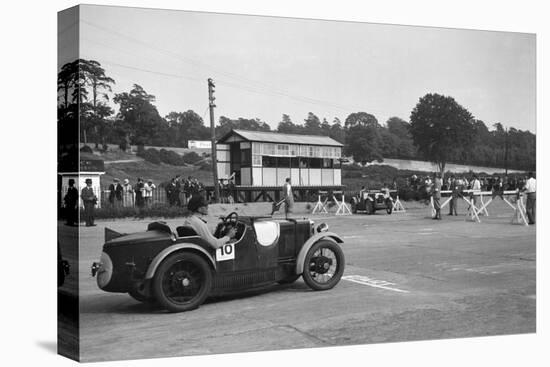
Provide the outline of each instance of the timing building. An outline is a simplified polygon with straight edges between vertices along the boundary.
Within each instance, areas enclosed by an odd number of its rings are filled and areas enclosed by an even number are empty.
[[[289,134],[273,132],[238,130],[236,129],[229,132],[216,142],[218,179],[228,178],[234,173],[234,182],[237,187],[246,187],[250,190],[262,188],[273,188],[279,190],[287,177],[291,177],[293,188],[299,192],[302,189],[341,189],[341,159],[343,145],[330,137],[324,136]]]

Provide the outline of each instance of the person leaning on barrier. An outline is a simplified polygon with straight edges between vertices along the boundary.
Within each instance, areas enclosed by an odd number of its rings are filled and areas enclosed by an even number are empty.
[[[523,189],[527,196],[526,211],[530,225],[535,224],[536,216],[536,180],[534,176],[533,172],[529,172],[528,178]]]
[[[202,195],[195,195],[191,197],[187,206],[189,213],[185,218],[183,224],[194,229],[198,236],[199,236],[215,249],[217,249],[228,243],[231,239],[235,237],[236,232],[235,228],[231,228],[227,234],[227,235],[221,238],[216,238],[210,231],[204,218],[208,215],[208,204]]]

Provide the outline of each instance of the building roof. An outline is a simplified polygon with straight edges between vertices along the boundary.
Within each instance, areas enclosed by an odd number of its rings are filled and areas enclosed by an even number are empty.
[[[218,143],[224,143],[230,137],[235,134],[247,141],[258,142],[266,142],[273,143],[290,144],[313,145],[342,147],[343,145],[329,136],[312,135],[290,134],[274,132],[256,131],[234,129],[218,140]]]

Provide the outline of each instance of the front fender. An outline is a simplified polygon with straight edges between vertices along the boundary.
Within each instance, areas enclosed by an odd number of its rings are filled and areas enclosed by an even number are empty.
[[[212,256],[204,249],[197,245],[189,243],[182,243],[173,245],[166,248],[158,254],[154,258],[149,266],[145,276],[146,280],[153,278],[157,268],[164,259],[171,254],[177,251],[182,250],[188,249],[200,252],[211,264],[214,270],[216,269],[216,263]]]
[[[296,262],[296,274],[298,275],[303,273],[304,263],[306,255],[310,248],[317,242],[322,239],[327,239],[332,241],[338,244],[340,244],[344,242],[341,237],[336,234],[332,232],[321,232],[323,233],[318,233],[309,238],[304,244],[298,255]]]

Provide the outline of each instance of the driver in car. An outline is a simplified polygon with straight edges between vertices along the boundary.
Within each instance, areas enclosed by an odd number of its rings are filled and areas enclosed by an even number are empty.
[[[187,206],[189,213],[184,221],[184,225],[188,226],[194,229],[198,236],[199,236],[210,244],[214,249],[218,249],[235,237],[236,232],[235,228],[231,228],[223,238],[216,238],[210,231],[204,218],[208,215],[208,204],[202,195],[193,195]]]

